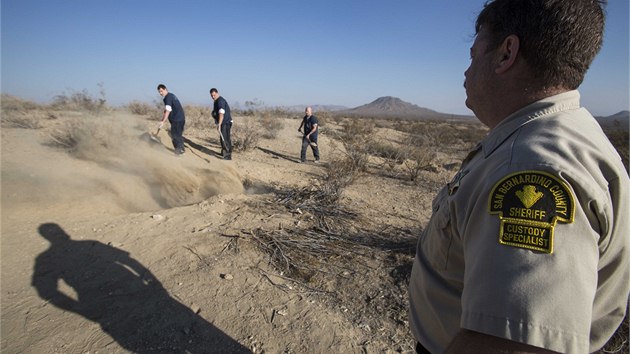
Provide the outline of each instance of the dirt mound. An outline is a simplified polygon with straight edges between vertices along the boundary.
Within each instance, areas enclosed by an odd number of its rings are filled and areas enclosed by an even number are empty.
[[[219,161],[210,164],[190,152],[182,157],[176,157],[172,152],[168,132],[163,130],[158,138],[165,143],[152,141],[136,119],[124,114],[115,114],[105,119],[90,116],[70,117],[36,133],[32,130],[17,130],[10,132],[15,138],[3,146],[3,178],[5,182],[12,182],[12,190],[7,196],[15,207],[19,208],[21,204],[28,208],[41,203],[60,204],[79,212],[85,208],[91,210],[95,208],[107,213],[136,212],[169,208],[197,203],[220,193],[242,193],[244,189],[237,173],[232,167]],[[29,155],[25,160],[24,153]],[[69,142],[65,146],[62,141]]]

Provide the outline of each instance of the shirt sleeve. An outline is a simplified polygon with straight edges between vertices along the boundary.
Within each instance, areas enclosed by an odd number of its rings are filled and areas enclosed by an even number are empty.
[[[172,111],[173,101],[174,101],[172,96],[171,94],[167,94],[165,98],[164,97],[165,110],[170,111],[168,112]]]
[[[225,114],[227,106],[226,102],[224,99],[220,98],[218,102],[218,112],[224,114]]]
[[[568,190],[570,201],[576,207],[573,219],[567,222],[555,222],[548,225],[538,224],[533,213],[541,213],[557,204],[552,187],[531,182],[534,178],[526,178],[533,169],[523,169],[522,175],[513,171],[504,173],[521,178],[513,179],[515,193],[523,204],[548,202],[547,207],[535,207],[527,208],[515,204],[512,211],[506,204],[502,213],[492,213],[492,195],[502,187],[500,177],[486,184],[470,215],[465,217],[458,215],[456,227],[462,231],[465,265],[464,288],[462,296],[461,327],[467,329],[562,352],[588,352],[593,303],[597,286],[598,258],[598,234],[592,227],[584,210],[575,205],[575,185],[571,185]],[[548,231],[552,248],[550,253],[542,246],[544,241],[536,239],[536,235],[543,235]],[[563,181],[555,171],[540,171],[542,176],[548,176],[553,180]],[[536,201],[538,193],[541,199]]]

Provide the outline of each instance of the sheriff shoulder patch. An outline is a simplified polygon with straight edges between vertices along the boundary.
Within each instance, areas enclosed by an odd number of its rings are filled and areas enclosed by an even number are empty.
[[[499,243],[506,245],[534,250],[552,254],[553,250],[554,229],[557,222],[572,223],[574,219],[575,202],[574,197],[568,185],[555,176],[542,171],[522,171],[508,175],[495,184],[490,194],[489,201],[489,213],[498,215],[500,222]]]

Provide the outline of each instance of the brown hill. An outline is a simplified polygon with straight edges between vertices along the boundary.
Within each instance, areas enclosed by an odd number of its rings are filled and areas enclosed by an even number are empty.
[[[377,99],[370,103],[350,109],[334,112],[339,115],[359,117],[390,118],[417,119],[469,119],[473,116],[458,115],[443,113],[426,108],[404,101],[399,98],[390,96],[384,96]]]
[[[629,130],[630,122],[630,111],[624,110],[609,116],[601,116],[596,118],[602,127],[607,128],[614,128],[621,129],[627,131]]]

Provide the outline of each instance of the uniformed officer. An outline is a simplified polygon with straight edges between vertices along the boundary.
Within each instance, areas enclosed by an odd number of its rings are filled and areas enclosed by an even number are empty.
[[[603,4],[595,0],[495,0],[486,4],[476,20],[476,38],[470,51],[471,63],[465,74],[466,104],[491,131],[466,158],[453,180],[441,190],[433,202],[433,214],[418,242],[410,283],[410,323],[419,353],[545,353],[549,352],[588,353],[598,350],[608,341],[624,318],[630,289],[629,178],[619,156],[591,114],[580,106],[578,89],[590,64],[602,45],[604,22]]]

